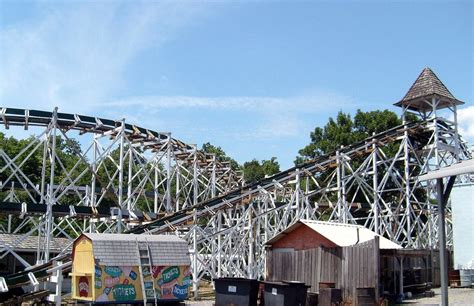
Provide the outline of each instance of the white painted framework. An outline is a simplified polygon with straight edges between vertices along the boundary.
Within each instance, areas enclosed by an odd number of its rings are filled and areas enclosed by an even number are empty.
[[[38,263],[49,260],[49,238],[55,236],[64,236],[72,240],[83,232],[97,232],[176,233],[188,241],[191,252],[195,293],[201,279],[225,276],[263,277],[265,267],[265,242],[301,218],[345,223],[360,224],[406,247],[421,248],[436,248],[438,242],[436,192],[434,183],[420,181],[417,176],[471,157],[457,130],[456,105],[448,106],[454,120],[437,117],[437,98],[425,102],[430,105],[430,111],[417,114],[420,121],[408,123],[405,119],[410,108],[403,107],[404,120],[402,125],[327,155],[322,156],[252,185],[243,185],[241,176],[230,168],[230,164],[217,162],[216,157],[202,152],[171,137],[171,133],[157,133],[127,125],[123,119],[106,128],[103,123],[104,119],[87,117],[93,124],[86,125],[79,115],[72,115],[74,120],[59,120],[57,110],[45,114],[44,119],[35,121],[41,130],[31,143],[15,156],[9,156],[0,148],[1,171],[9,174],[0,189],[6,202],[22,202],[26,194],[27,201],[48,206],[47,213],[39,217],[22,212],[20,225],[12,227],[10,223],[1,231],[22,234],[19,239],[30,235],[38,235]],[[49,208],[53,205],[61,205],[69,194],[74,194],[76,201],[66,205],[99,207],[106,196],[113,198],[117,207],[130,210],[140,209],[158,213],[158,219],[140,223],[133,216],[126,219],[119,215],[98,219],[93,216],[79,219],[74,216],[54,217]],[[83,152],[76,152],[79,159],[72,169],[65,169],[56,150],[55,135],[66,139],[79,137]],[[35,150],[44,150],[40,182],[31,182],[22,170],[25,162]],[[0,108],[0,122],[6,129],[15,125],[27,128],[32,124],[29,110],[21,110],[14,121],[5,108]],[[20,258],[13,249],[0,243],[0,257],[11,253]],[[447,210],[448,246],[452,243],[449,206]],[[106,175],[108,182],[97,182],[99,172]],[[55,169],[64,174],[61,182],[55,176]],[[87,185],[77,183],[86,180]]]
[[[0,168],[4,178],[0,185],[1,201],[24,203],[18,216],[12,214],[4,216],[4,226],[0,230],[5,233],[19,234],[18,244],[29,235],[38,236],[37,264],[50,260],[50,237],[63,236],[72,240],[84,232],[123,232],[139,222],[133,211],[153,212],[148,217],[158,218],[198,203],[241,185],[242,175],[231,169],[229,162],[219,162],[215,155],[202,152],[192,145],[188,145],[171,137],[171,133],[159,133],[126,124],[125,120],[115,121],[73,114],[60,114],[56,109],[51,112],[0,108],[0,121],[5,129],[21,126],[34,133],[29,143],[14,156],[8,156],[4,148],[0,148]],[[57,142],[59,136],[65,141],[72,139],[80,140],[82,150],[73,153],[77,160],[67,169]],[[107,200],[113,207],[108,218],[99,218],[93,213],[89,216],[79,218],[75,211],[80,206],[91,207],[93,212]],[[32,181],[25,172],[25,168],[38,152],[42,157],[39,181]],[[14,251],[14,247],[0,243],[0,258],[12,253],[26,268],[30,265]],[[68,205],[71,209],[68,217],[54,217],[51,209],[52,205]],[[26,211],[27,203],[47,206],[46,213],[42,216]],[[129,212],[127,218],[121,215],[122,210]]]

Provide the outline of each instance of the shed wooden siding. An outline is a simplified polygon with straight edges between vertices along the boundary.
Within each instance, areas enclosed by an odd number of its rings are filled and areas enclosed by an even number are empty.
[[[94,270],[94,259],[92,243],[88,238],[83,237],[75,243],[73,252],[74,260],[73,273],[87,274]]]
[[[312,229],[306,225],[302,224],[287,235],[281,238],[272,245],[273,249],[280,248],[292,248],[295,250],[304,250],[311,249],[317,247],[322,246],[326,248],[331,248],[338,247],[334,243]]]
[[[94,288],[94,282],[95,280],[93,276],[94,270],[94,259],[92,242],[87,237],[83,236],[75,242],[73,250],[73,264],[71,276],[75,279],[73,280],[72,293],[72,297],[78,299],[91,300],[91,301],[95,299],[95,292],[91,289]],[[89,291],[91,295],[88,297],[80,297],[77,286],[79,282],[80,277],[84,276],[88,278],[91,290]]]
[[[267,256],[266,279],[270,281],[286,280],[301,281],[312,287],[308,291],[315,292],[319,292],[319,282],[326,282],[334,283],[336,287],[342,289],[344,300],[351,301],[356,306],[356,300],[357,288],[375,288],[377,297],[378,295],[380,263],[379,258],[378,238],[374,240],[370,241],[354,246],[339,248],[327,248],[321,247],[305,250],[283,252],[276,250],[267,250]]]

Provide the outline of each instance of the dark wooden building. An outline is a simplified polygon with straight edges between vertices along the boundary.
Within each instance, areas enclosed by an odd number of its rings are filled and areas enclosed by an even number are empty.
[[[414,285],[411,283],[427,284],[431,274],[427,258],[430,252],[419,250],[406,250],[397,244],[361,226],[308,220],[300,220],[267,242],[266,273],[266,280],[273,281],[281,280],[296,281],[303,281],[310,287],[308,291],[318,293],[322,287],[332,287],[341,289],[341,293],[345,302],[354,305],[358,305],[357,300],[362,293],[371,292],[374,300],[379,298],[383,293],[395,295],[403,291],[403,287]],[[403,270],[411,271],[415,268],[419,270],[415,274]],[[409,275],[415,275],[419,278],[411,280]]]

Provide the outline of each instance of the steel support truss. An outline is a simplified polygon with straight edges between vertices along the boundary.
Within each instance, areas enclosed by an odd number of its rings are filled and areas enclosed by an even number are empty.
[[[84,232],[122,232],[140,222],[135,213],[145,214],[149,221],[194,205],[241,185],[242,176],[230,168],[230,163],[218,161],[214,155],[205,153],[172,137],[170,133],[160,133],[128,124],[123,120],[117,121],[73,114],[58,113],[57,109],[51,112],[5,108],[0,108],[0,122],[6,130],[14,126],[21,126],[34,133],[19,152],[8,153],[5,148],[0,148],[0,164],[1,174],[0,196],[3,203],[24,203],[19,214],[0,212],[2,216],[1,231],[20,235],[11,246],[0,242],[0,258],[11,253],[28,268],[29,264],[13,251],[27,236],[38,236],[37,264],[49,261],[51,238],[59,236],[72,240]],[[65,205],[70,207],[70,215],[56,217],[53,212],[53,205]],[[45,206],[45,213],[39,216],[26,208],[33,204]],[[80,207],[89,207],[92,214],[78,216],[75,211]],[[98,213],[99,208],[110,207],[110,215],[106,217]],[[80,146],[68,146],[69,155],[64,154],[64,146],[79,140]],[[36,175],[32,175],[31,165],[37,166]],[[122,215],[123,211],[129,212],[126,217]]]
[[[419,248],[435,248],[438,240],[437,221],[436,186],[429,182],[419,182],[418,175],[471,157],[466,145],[457,133],[456,108],[452,109],[454,120],[437,117],[435,106],[433,112],[420,114],[420,121],[402,125],[287,170],[254,184],[242,186],[240,177],[227,165],[217,162],[214,157],[172,138],[169,133],[158,133],[117,121],[75,115],[69,120],[64,119],[66,114],[39,112],[49,119],[36,123],[44,129],[20,153],[10,157],[1,149],[2,191],[4,201],[17,202],[31,201],[43,205],[68,205],[96,207],[112,202],[115,207],[130,210],[150,211],[157,214],[157,218],[141,223],[131,218],[125,222],[120,214],[109,218],[76,218],[72,216],[57,218],[49,210],[39,218],[25,212],[18,226],[12,227],[9,222],[5,231],[27,235],[36,234],[47,243],[40,244],[39,261],[48,260],[47,237],[62,236],[74,238],[83,231],[145,233],[175,233],[188,240],[191,252],[195,292],[201,279],[222,276],[262,277],[264,273],[265,242],[301,218],[345,223],[360,224],[406,247]],[[55,141],[57,135],[67,140],[80,136],[82,150],[74,153],[79,157],[72,166],[65,167]],[[0,115],[5,128],[13,125],[32,126],[30,110],[10,110],[3,108]],[[32,182],[22,169],[37,150],[42,150],[41,180]],[[452,244],[452,233],[449,226],[451,218],[449,206],[447,210],[448,245]],[[0,246],[2,256],[13,252],[10,246]],[[93,135],[88,144],[83,138]]]
[[[458,136],[456,122],[439,117],[430,117],[418,122],[404,124],[355,144],[283,172],[254,185],[246,186],[225,196],[201,203],[192,210],[180,211],[166,220],[160,220],[132,230],[132,232],[154,233],[175,232],[188,240],[192,254],[194,271],[198,271],[194,280],[196,289],[201,279],[225,276],[264,277],[265,242],[301,218],[345,223],[360,224],[406,247],[413,248],[437,248],[438,239],[436,185],[430,182],[419,182],[418,176],[431,170],[446,166],[471,156],[464,141]],[[447,209],[448,245],[452,246],[451,215]]]

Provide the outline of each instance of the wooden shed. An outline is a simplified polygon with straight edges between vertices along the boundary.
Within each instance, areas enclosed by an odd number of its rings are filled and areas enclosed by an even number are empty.
[[[72,257],[72,299],[101,303],[131,303],[139,301],[148,301],[156,299],[160,301],[178,301],[186,299],[188,295],[188,289],[191,282],[190,259],[187,242],[174,235],[142,235],[120,234],[83,234],[74,241]]]
[[[309,292],[320,292],[320,286],[332,286],[340,289],[344,300],[354,305],[358,305],[357,298],[361,293],[371,291],[373,296],[373,301],[379,297],[380,277],[380,249],[402,249],[399,245],[377,234],[362,226],[327,222],[307,220],[300,220],[267,242],[266,273],[266,279],[270,281],[284,280],[305,282],[310,287]]]

